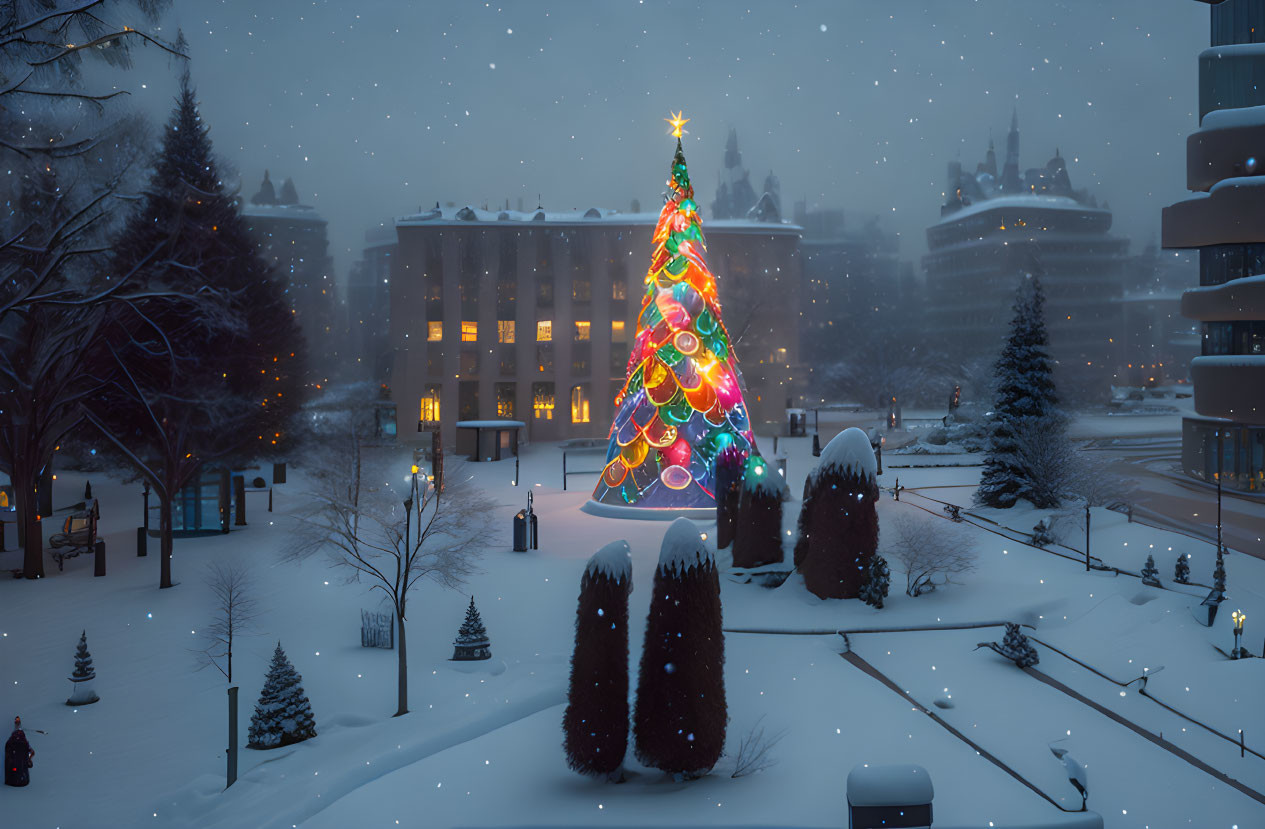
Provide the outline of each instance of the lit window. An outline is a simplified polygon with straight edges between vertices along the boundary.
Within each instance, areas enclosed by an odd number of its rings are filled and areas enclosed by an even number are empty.
[[[574,337],[576,341],[590,341],[591,322],[587,321],[575,321],[574,326],[575,326]]]
[[[534,383],[533,388],[533,415],[535,419],[552,420],[555,406],[554,388],[552,383]]]
[[[581,384],[573,386],[571,393],[571,419],[573,423],[586,423],[590,422],[590,403],[588,394],[585,386]]]
[[[433,342],[442,341],[442,321],[431,321],[427,323],[427,340]]]
[[[626,342],[627,338],[626,327],[625,321],[621,320],[614,320],[612,323],[612,342]]]
[[[419,420],[424,422],[437,423],[440,419],[440,386],[428,386],[424,395],[420,398],[419,415]]]
[[[469,321],[463,321],[461,324],[461,342],[477,342],[477,322]]]
[[[511,344],[515,343],[516,329],[514,320],[501,320],[497,322],[498,328],[498,341],[501,343]]]
[[[552,342],[552,320],[543,320],[537,323],[536,336],[537,342]]]

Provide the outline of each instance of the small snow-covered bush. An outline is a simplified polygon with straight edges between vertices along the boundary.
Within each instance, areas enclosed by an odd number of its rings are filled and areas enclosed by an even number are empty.
[[[1031,543],[1035,546],[1043,548],[1051,544],[1056,543],[1056,539],[1053,533],[1050,519],[1043,519],[1034,526],[1031,537]]]
[[[730,778],[738,778],[759,773],[775,765],[778,761],[770,755],[772,750],[785,735],[785,731],[767,735],[761,724],[763,720],[763,715],[740,740],[735,758],[735,768]]]
[[[1159,574],[1154,561],[1153,555],[1148,555],[1144,566],[1141,572],[1142,581],[1145,585],[1158,587],[1161,586],[1158,576]]]
[[[906,594],[913,597],[931,592],[938,586],[951,583],[955,576],[974,570],[976,555],[968,532],[960,526],[928,518],[922,518],[903,512],[893,520],[887,548],[890,557],[902,565],[906,573]]]
[[[1039,663],[1039,655],[1035,649],[1030,643],[1018,624],[1012,623],[1005,623],[1006,632],[1003,641],[1000,645],[996,642],[980,643],[977,648],[988,647],[1015,663],[1018,667],[1023,668],[1034,666]]]
[[[867,604],[878,609],[883,608],[885,599],[888,595],[890,587],[890,571],[885,558],[880,554],[876,553],[869,562],[866,581],[862,585],[859,598]]]

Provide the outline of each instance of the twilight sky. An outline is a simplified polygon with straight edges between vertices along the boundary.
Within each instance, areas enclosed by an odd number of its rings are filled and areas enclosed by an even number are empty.
[[[780,177],[787,213],[793,201],[881,214],[886,226],[901,234],[903,257],[924,252],[924,228],[938,218],[947,161],[959,157],[970,170],[982,158],[991,129],[1002,153],[1012,107],[1018,107],[1022,137],[1021,167],[1039,166],[1061,147],[1075,187],[1087,186],[1116,211],[1116,230],[1133,238],[1135,251],[1158,235],[1160,208],[1184,193],[1184,138],[1196,125],[1196,56],[1208,43],[1208,6],[1189,0],[835,0],[824,2],[637,0],[446,2],[389,0],[178,0],[163,33],[182,25],[191,43],[192,71],[217,153],[240,170],[249,196],[268,167],[277,183],[292,175],[302,199],[327,217],[339,283],[360,251],[365,228],[437,201],[535,206],[538,193],[550,211],[604,205],[627,211],[631,199],[656,210],[673,149],[663,117],[678,108],[689,118],[686,152],[706,223],[728,129],[736,126],[745,163],[757,188],[770,168]],[[171,104],[175,76],[166,61],[151,55],[128,79],[137,106],[163,121]]]

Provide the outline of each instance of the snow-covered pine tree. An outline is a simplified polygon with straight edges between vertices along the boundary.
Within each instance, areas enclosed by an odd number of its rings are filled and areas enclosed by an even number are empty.
[[[160,506],[160,588],[172,587],[173,504],[179,492],[209,460],[232,461],[274,456],[290,448],[297,433],[291,427],[308,388],[303,375],[304,342],[284,286],[262,256],[242,214],[240,195],[221,177],[206,123],[201,119],[192,82],[186,68],[147,187],[112,245],[107,279],[129,278],[143,298],[120,305],[101,348],[90,349],[85,358],[102,382],[98,393],[82,409],[116,455],[139,469],[155,490]]]
[[[301,684],[302,678],[292,666],[278,641],[260,697],[251,720],[248,736],[248,748],[269,749],[301,742],[317,735],[313,713],[309,701]]]
[[[633,723],[636,757],[644,764],[685,780],[708,773],[720,757],[724,745],[727,716],[723,671],[724,641],[718,574],[713,557],[703,544],[698,529],[687,519],[677,518],[665,534],[654,579],[640,667]]]
[[[1189,580],[1190,568],[1188,560],[1189,554],[1179,554],[1175,565],[1174,582],[1182,584],[1188,584]]]
[[[1007,658],[1011,659],[1020,668],[1030,667],[1039,663],[1039,655],[1035,649],[1030,643],[1018,624],[1012,623],[1006,623],[1006,632],[1002,644],[991,643],[992,648]]]
[[[473,661],[489,659],[491,657],[490,642],[472,596],[464,620],[457,637],[454,641],[454,650],[453,661]]]
[[[879,609],[884,608],[884,600],[888,596],[890,585],[890,572],[886,560],[881,554],[875,553],[870,560],[867,570],[867,577],[860,590],[859,598],[867,604]]]
[[[807,476],[798,527],[799,532],[794,555],[795,565],[804,576],[805,586],[820,598],[856,598],[865,579],[870,558],[877,551],[879,531],[876,507],[878,495],[876,458],[868,437],[862,430],[851,426],[834,437],[823,450],[818,467]]]
[[[88,650],[86,642],[86,630],[81,633],[81,637],[78,643],[74,659],[74,670],[69,679],[74,684],[71,697],[66,701],[67,705],[76,706],[85,705],[97,702],[99,698],[95,693],[92,686],[92,682],[95,678],[95,672],[91,655]]]
[[[743,450],[733,445],[719,452],[715,462],[716,507],[717,527],[717,549],[725,549],[733,541],[735,521],[738,513],[742,482],[746,461]]]
[[[781,476],[758,455],[753,455],[746,461],[746,469],[741,481],[739,507],[733,535],[733,566],[744,568],[751,568],[782,561],[784,556],[782,546],[782,510],[781,493],[785,484]]]
[[[568,766],[576,772],[618,782],[622,781],[622,763],[627,750],[629,719],[629,647],[628,596],[632,588],[630,548],[626,541],[619,540],[606,545],[591,557],[582,576],[576,621],[575,647],[573,652],[567,707],[563,718],[564,744]]]
[[[1213,576],[1214,578],[1214,589],[1224,597],[1226,589],[1226,572],[1224,562],[1224,547],[1218,549],[1216,557],[1216,563]]]
[[[1149,586],[1153,586],[1157,587],[1161,586],[1158,576],[1159,574],[1154,561],[1153,555],[1148,555],[1144,566],[1141,572],[1142,583]]]
[[[1040,430],[1057,426],[1056,397],[1044,318],[1044,298],[1039,279],[1034,275],[1026,275],[1018,290],[1009,338],[994,367],[996,396],[988,425],[988,442],[983,474],[975,498],[977,504],[1008,509],[1020,498],[1035,498],[1034,505],[1040,508],[1057,506],[1057,498],[1051,503],[1050,487],[1033,486],[1032,474],[1019,457],[1020,433],[1025,430]]]

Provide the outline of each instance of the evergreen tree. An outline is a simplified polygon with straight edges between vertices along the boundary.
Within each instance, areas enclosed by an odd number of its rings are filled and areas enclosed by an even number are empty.
[[[1006,632],[1002,644],[990,643],[990,647],[1007,658],[1012,660],[1019,668],[1025,668],[1033,666],[1039,663],[1039,655],[1035,649],[1030,643],[1018,624],[1006,623]]]
[[[491,658],[490,642],[472,596],[464,620],[457,637],[454,641],[453,661],[463,661],[482,660]]]
[[[587,509],[600,513],[636,511],[641,508],[714,509],[716,500],[715,457],[729,446],[750,452],[754,445],[737,357],[722,315],[717,292],[717,277],[707,266],[702,225],[680,139],[685,119],[679,114],[670,120],[678,139],[668,182],[669,190],[653,235],[653,251],[637,320],[637,328],[623,386],[617,394],[605,465]]]
[[[717,762],[724,746],[727,715],[724,682],[724,639],[718,575],[713,557],[703,544],[696,526],[684,518],[676,519],[665,534],[654,579],[640,667],[633,723],[636,756],[644,765],[661,770],[682,780],[705,775]]]
[[[609,543],[591,557],[582,576],[576,619],[575,647],[572,658],[568,702],[563,721],[564,743],[568,766],[577,772],[618,782],[622,780],[622,766],[627,747],[629,722],[629,661],[628,596],[632,588],[630,548],[623,540]]]
[[[1179,554],[1175,566],[1174,582],[1182,584],[1189,584],[1190,567],[1188,562],[1189,554]]]
[[[746,470],[741,482],[738,514],[735,523],[733,542],[733,563],[734,567],[751,568],[782,561],[784,556],[782,545],[782,491],[785,484],[781,476],[758,455],[753,454],[746,462]]]
[[[820,598],[857,598],[866,577],[870,559],[877,551],[879,530],[876,506],[878,501],[877,462],[868,437],[858,428],[850,427],[834,437],[823,450],[819,465],[807,478],[798,526],[799,532],[794,554],[795,566],[803,574],[806,588]]]
[[[1153,555],[1148,555],[1144,566],[1141,572],[1141,576],[1143,584],[1157,587],[1161,586],[1158,576],[1158,570],[1155,565]]]
[[[290,663],[278,641],[260,697],[253,714],[248,734],[248,748],[269,749],[301,742],[317,735],[314,718],[309,701],[301,684],[302,678]]]
[[[86,642],[86,630],[81,633],[81,637],[78,643],[74,659],[75,666],[72,674],[69,678],[74,685],[72,695],[65,704],[74,706],[94,703],[99,700],[92,687],[92,682],[95,678],[95,672],[91,655],[88,650]]]
[[[715,466],[717,531],[717,549],[726,549],[734,540],[734,528],[738,512],[744,471],[746,464],[746,458],[742,449],[731,445],[717,455]]]
[[[1216,557],[1216,563],[1214,571],[1214,590],[1223,597],[1226,590],[1226,572],[1224,564],[1224,547],[1218,549]]]
[[[1044,298],[1038,277],[1029,275],[1020,286],[1015,304],[1009,338],[995,365],[996,397],[988,426],[989,434],[987,450],[981,482],[976,494],[976,502],[984,506],[1010,508],[1019,498],[1030,498],[1038,508],[1057,506],[1057,500],[1049,488],[1033,480],[1033,470],[1026,467],[1019,455],[1020,436],[1023,431],[1047,429],[1059,431],[1056,398],[1044,318]]]
[[[867,572],[867,577],[861,588],[859,598],[867,604],[879,609],[884,608],[884,600],[888,596],[890,585],[890,572],[885,558],[880,554],[876,553],[870,560]]]
[[[94,353],[96,375],[109,380],[87,404],[85,414],[123,458],[137,468],[154,488],[160,504],[161,587],[171,587],[171,504],[178,493],[209,460],[236,461],[278,454],[292,444],[291,424],[302,400],[302,340],[283,291],[260,256],[240,212],[239,197],[221,180],[206,126],[199,116],[193,88],[186,70],[148,187],[112,248],[111,279],[133,274],[138,286],[150,291],[146,298],[118,306],[106,333],[107,345]]]

